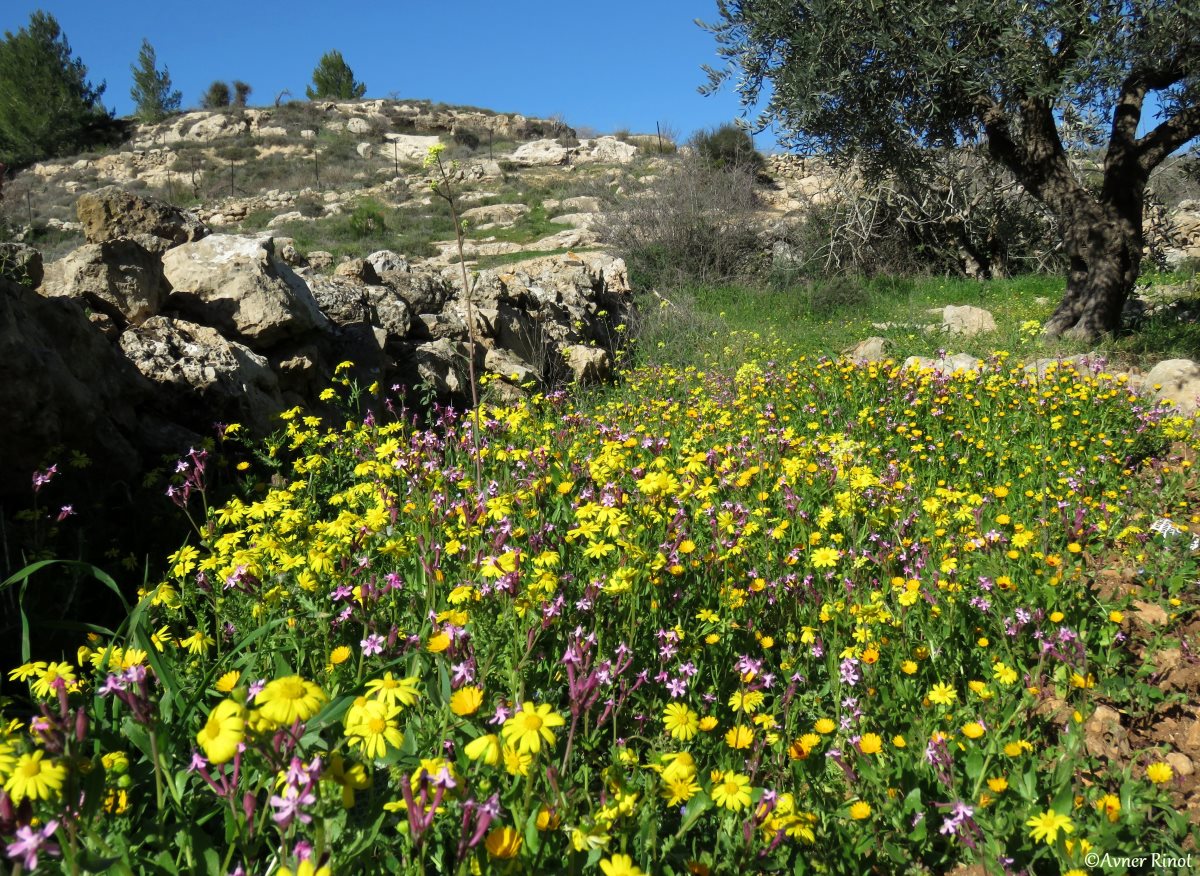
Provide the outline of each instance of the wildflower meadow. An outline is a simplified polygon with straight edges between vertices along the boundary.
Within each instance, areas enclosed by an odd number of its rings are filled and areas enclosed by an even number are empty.
[[[716,357],[705,366],[632,368],[613,387],[538,395],[518,404],[412,414],[387,387],[358,388],[343,369],[336,387],[349,413],[340,428],[289,410],[275,439],[241,448],[249,462],[238,496],[210,507],[206,471],[214,455],[234,452],[237,430],[180,461],[172,495],[195,523],[195,535],[170,556],[164,578],[146,582],[121,629],[81,636],[77,654],[37,655],[5,671],[12,692],[0,734],[0,849],[11,872],[147,874],[546,873],[661,874],[954,872],[1088,873],[1095,852],[1145,848],[1182,857],[1194,850],[1193,826],[1180,806],[1181,778],[1154,744],[1115,758],[1095,753],[1084,730],[1101,702],[1133,712],[1154,687],[1152,654],[1194,617],[1197,579],[1194,422],[1131,393],[1124,378],[1067,363],[1040,374],[1002,352],[954,374],[807,356],[765,337],[747,337],[748,355]]]

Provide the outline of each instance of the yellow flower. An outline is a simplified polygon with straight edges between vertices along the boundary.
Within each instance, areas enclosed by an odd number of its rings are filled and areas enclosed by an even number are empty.
[[[326,695],[318,686],[298,676],[288,676],[270,681],[255,698],[259,714],[265,720],[277,726],[290,726],[297,721],[306,721],[314,715],[326,700]]]
[[[351,745],[360,748],[365,757],[377,760],[385,756],[389,747],[400,748],[403,744],[403,737],[396,720],[400,712],[400,706],[380,699],[369,699],[362,702],[353,704],[348,711],[345,720],[345,734],[350,740]]]
[[[391,672],[387,672],[382,679],[368,680],[366,687],[367,695],[373,697],[390,705],[403,706],[410,706],[416,703],[419,696],[418,686],[419,678],[412,676],[401,679],[396,679]]]
[[[197,741],[210,762],[219,765],[232,759],[237,752],[238,746],[244,740],[246,710],[238,701],[227,699],[218,704],[210,713],[204,725],[197,735]]]
[[[748,748],[752,743],[754,738],[754,734],[751,728],[739,724],[729,729],[725,736],[725,741],[728,746],[736,750]]]
[[[604,876],[647,876],[644,872],[634,864],[630,855],[616,854],[609,858],[600,860],[600,868]]]
[[[664,711],[663,719],[666,730],[672,738],[681,741],[687,741],[691,739],[697,734],[699,726],[699,716],[683,703],[670,703]]]
[[[347,661],[352,655],[352,649],[345,645],[341,645],[333,649],[330,654],[329,661],[331,665],[337,666]]]
[[[836,725],[831,719],[825,718],[821,718],[816,721],[814,725],[814,730],[818,733],[824,735],[832,733],[836,727]]]
[[[729,700],[729,705],[735,712],[740,711],[751,715],[761,705],[764,700],[764,696],[761,691],[735,691],[731,696]]]
[[[850,817],[855,820],[864,820],[870,816],[872,812],[870,805],[864,801],[856,801],[850,806],[849,811]]]
[[[957,698],[957,692],[951,687],[943,683],[938,683],[928,692],[928,699],[933,703],[940,705],[951,705]]]
[[[43,760],[45,753],[39,749],[19,757],[3,787],[10,796],[14,804],[19,804],[23,799],[38,800],[48,800],[60,793],[66,774],[66,768],[49,760]]]
[[[1115,823],[1120,818],[1121,805],[1120,798],[1110,793],[1102,796],[1096,803],[1096,808],[1103,812],[1111,823]]]
[[[859,748],[862,754],[867,755],[877,754],[882,749],[882,738],[878,735],[874,733],[867,733],[862,735],[859,742]]]
[[[977,722],[970,722],[962,727],[962,734],[971,739],[977,739],[984,735],[985,731],[983,726]]]
[[[1162,784],[1168,782],[1173,778],[1174,774],[1173,768],[1168,764],[1164,762],[1156,762],[1147,767],[1146,772],[1147,777],[1153,784]]]
[[[1048,845],[1052,845],[1056,840],[1060,830],[1067,834],[1074,832],[1074,826],[1069,816],[1063,815],[1053,810],[1048,810],[1040,815],[1032,817],[1025,822],[1031,829],[1030,835],[1036,841],[1044,840]]]
[[[1008,788],[1008,781],[1003,777],[995,777],[987,780],[987,783],[990,789],[995,793],[1001,793]]]
[[[539,809],[536,819],[536,826],[539,831],[544,831],[556,829],[561,824],[561,818],[555,811],[548,807],[543,805]]]
[[[430,637],[426,645],[426,650],[431,653],[441,653],[448,649],[451,642],[450,636],[444,632],[438,632]]]
[[[483,699],[483,691],[477,686],[466,686],[454,692],[451,696],[449,705],[452,712],[459,716],[468,716],[475,713],[481,706]]]
[[[499,738],[493,734],[488,734],[476,738],[467,744],[464,749],[467,756],[473,761],[481,760],[490,767],[499,764],[501,753],[501,746]]]
[[[494,828],[490,831],[485,840],[485,846],[488,853],[493,857],[504,859],[514,858],[519,852],[523,844],[523,840],[517,830],[511,827],[504,826]]]
[[[533,702],[528,701],[504,723],[502,734],[506,742],[522,752],[538,753],[541,749],[543,741],[548,745],[553,746],[556,740],[551,728],[562,726],[565,722],[563,718],[552,711],[550,705],[544,704],[535,707]]]
[[[701,732],[708,732],[714,729],[718,724],[718,720],[713,716],[706,716],[701,718],[698,725]]]
[[[530,753],[520,751],[512,747],[505,747],[503,751],[503,755],[505,770],[511,775],[527,776],[533,757]]]
[[[747,807],[751,801],[750,781],[747,776],[730,771],[723,774],[715,781],[710,796],[717,805],[734,811]]]
[[[661,795],[667,802],[667,806],[678,806],[685,803],[702,790],[696,782],[694,774],[668,777],[664,772]]]
[[[276,876],[331,876],[331,869],[327,864],[318,868],[310,859],[305,859],[299,863],[294,871],[290,868],[281,866],[276,872]]]
[[[236,687],[241,676],[240,671],[232,670],[222,675],[216,682],[214,686],[216,690],[222,693],[228,693]]]
[[[59,680],[69,687],[77,680],[70,664],[64,662],[52,663],[46,666],[32,686],[33,693],[39,697],[57,696],[56,689],[56,684]]]
[[[815,568],[831,568],[836,565],[840,557],[840,550],[830,547],[823,547],[814,550],[811,556],[811,565]]]
[[[342,788],[342,802],[343,808],[348,809],[353,808],[355,801],[355,791],[364,790],[370,787],[371,780],[364,765],[347,760],[340,754],[335,752],[330,755],[329,766],[322,774],[322,780],[333,782]]]

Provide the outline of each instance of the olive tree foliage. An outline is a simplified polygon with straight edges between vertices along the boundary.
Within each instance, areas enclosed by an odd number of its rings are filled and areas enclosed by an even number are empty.
[[[72,58],[72,50],[56,19],[44,11],[34,11],[26,27],[16,33],[6,32],[0,44],[0,161],[12,165],[19,165],[83,148],[112,133],[112,118],[100,101],[105,85],[93,86],[87,79],[87,68],[79,58]]]
[[[1064,298],[1045,327],[1046,334],[1092,338],[1118,328],[1122,309],[1138,275],[1141,260],[1143,196],[1151,173],[1164,159],[1200,134],[1200,5],[1191,0],[919,0],[898,4],[869,0],[718,0],[719,21],[704,26],[714,34],[725,67],[709,70],[708,92],[733,77],[746,107],[766,99],[760,122],[777,121],[790,145],[860,165],[869,176],[919,174],[939,151],[978,144],[1051,212],[1059,228],[1069,268]],[[1096,182],[1083,179],[1068,155],[1072,144],[1103,150]],[[1159,110],[1147,113],[1149,95]]]
[[[180,108],[181,102],[181,92],[173,89],[168,69],[158,70],[156,52],[147,39],[143,39],[137,64],[131,66],[133,81],[131,95],[136,107],[135,114],[139,120],[151,123],[159,121]]]
[[[324,99],[347,100],[362,98],[367,88],[364,83],[355,81],[353,72],[338,50],[332,50],[322,56],[313,73],[313,86],[306,87],[306,94],[309,100]]]

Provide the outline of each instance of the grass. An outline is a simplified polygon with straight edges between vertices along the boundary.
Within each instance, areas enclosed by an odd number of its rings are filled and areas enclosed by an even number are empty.
[[[682,365],[695,363],[723,348],[732,332],[774,332],[783,342],[816,355],[834,356],[870,336],[884,337],[889,343],[889,354],[897,358],[918,355],[929,356],[940,350],[985,356],[1000,348],[1024,358],[1065,356],[1095,350],[1124,366],[1146,367],[1163,358],[1193,357],[1200,348],[1200,293],[1185,274],[1146,277],[1155,286],[1191,282],[1191,292],[1144,320],[1137,330],[1092,345],[1066,339],[1043,339],[1039,327],[1052,313],[1063,293],[1063,279],[1038,274],[985,282],[948,278],[879,278],[868,280],[828,280],[783,288],[739,284],[683,288],[645,303],[640,343],[644,354]],[[995,317],[997,331],[973,338],[955,338],[920,326],[941,324],[941,316],[927,311],[947,305],[969,305],[987,309]]]
[[[443,204],[423,205],[415,202],[396,207],[384,205],[372,199],[361,199],[350,212],[306,222],[283,223],[279,228],[279,236],[292,236],[301,252],[322,250],[331,252],[336,259],[362,257],[380,249],[390,249],[411,257],[430,257],[438,252],[431,243],[454,236],[454,226]],[[363,217],[374,214],[379,217],[379,222],[364,222]]]

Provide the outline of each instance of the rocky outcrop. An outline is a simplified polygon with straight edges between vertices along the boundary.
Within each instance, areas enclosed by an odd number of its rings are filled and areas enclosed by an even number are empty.
[[[48,266],[40,292],[49,297],[78,297],[89,307],[102,312],[121,325],[141,323],[159,312],[168,294],[160,258],[131,239],[114,239],[85,245]]]
[[[1168,401],[1184,413],[1190,414],[1200,409],[1200,364],[1188,359],[1172,359],[1157,363],[1141,380],[1143,387],[1152,394],[1156,401]]]
[[[162,413],[202,434],[209,432],[213,422],[244,423],[260,435],[277,428],[277,414],[284,409],[278,380],[266,359],[240,344],[228,340],[213,328],[157,315],[121,334],[119,344],[126,358],[155,387],[158,405]]]
[[[64,459],[67,448],[84,452],[102,469],[109,486],[135,477],[143,461],[139,448],[137,407],[145,400],[146,388],[128,361],[90,323],[79,304],[73,300],[44,298],[28,287],[0,277],[0,448],[0,498],[15,497],[22,507],[28,502],[31,472]],[[50,452],[61,452],[63,456],[48,457]]]
[[[286,338],[298,336],[317,328],[325,321],[309,289],[289,267],[274,257],[273,240],[269,237],[245,237],[230,235],[212,235],[196,242],[175,247],[163,256],[163,272],[172,289],[171,301],[179,310],[204,324],[210,325],[256,349],[265,349]]]
[[[147,235],[165,240],[173,245],[199,240],[209,233],[207,227],[196,218],[168,204],[132,194],[116,187],[110,186],[82,195],[76,203],[76,211],[83,228],[85,239],[90,243],[103,243],[117,239]]]

